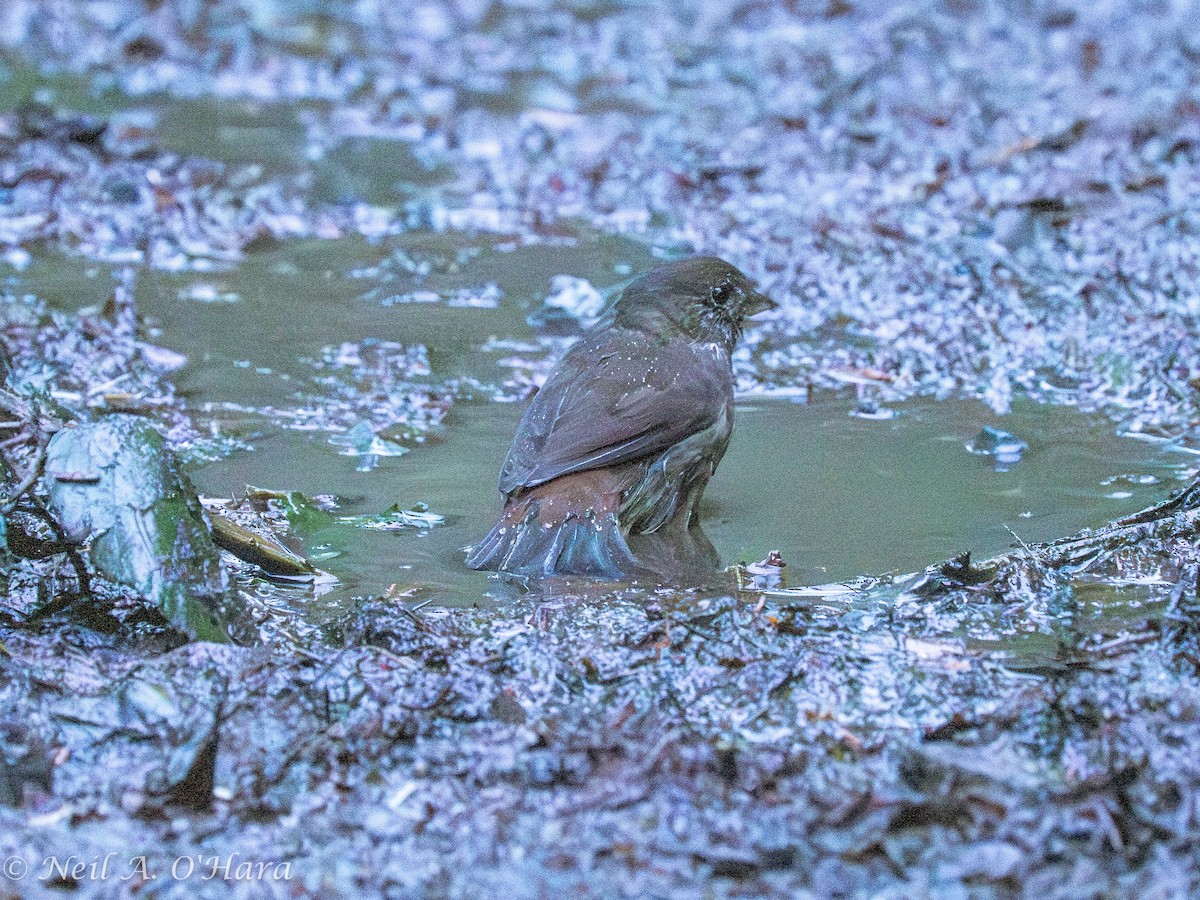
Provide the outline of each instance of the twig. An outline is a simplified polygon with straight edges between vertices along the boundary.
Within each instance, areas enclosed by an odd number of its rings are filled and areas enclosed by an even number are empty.
[[[26,443],[30,440],[31,435],[23,430],[21,430],[15,435],[0,442],[0,449],[4,449],[21,444]]]
[[[1012,528],[1006,525],[1004,527],[1025,552],[1030,561],[1035,561],[1036,555],[1032,549]]]
[[[1146,643],[1155,640],[1158,635],[1151,633],[1146,633],[1128,634],[1112,639],[1093,648],[1090,652],[1098,654],[1108,653],[1114,650],[1128,645]]]
[[[76,547],[60,524],[35,495],[30,495],[31,506],[28,511],[45,522],[55,534],[57,544],[61,552],[65,552],[71,562],[79,581],[81,594],[90,592],[90,577],[86,564]]]
[[[28,424],[32,424],[40,431],[48,435],[52,435],[63,428],[65,423],[58,418],[45,412],[38,402],[27,400],[8,390],[0,388],[0,409]]]
[[[0,508],[0,513],[7,514],[14,509],[18,500],[31,489],[43,473],[46,456],[47,443],[44,436],[39,436],[38,446],[33,460],[27,473],[18,484],[8,498]]]

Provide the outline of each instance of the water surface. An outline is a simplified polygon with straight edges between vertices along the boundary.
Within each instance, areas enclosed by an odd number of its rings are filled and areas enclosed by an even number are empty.
[[[916,402],[903,405],[897,418],[877,422],[851,417],[849,398],[805,405],[779,400],[757,400],[740,405],[733,442],[706,494],[704,528],[725,562],[758,559],[777,548],[789,563],[790,584],[816,584],[874,574],[912,571],[970,549],[978,559],[1004,551],[1017,537],[1030,542],[1063,536],[1150,505],[1174,487],[1180,460],[1146,443],[1115,436],[1109,423],[1072,410],[1026,403],[1001,420],[974,402]],[[219,497],[236,493],[246,485],[342,495],[346,514],[377,513],[396,503],[405,508],[422,501],[449,521],[426,532],[379,533],[343,526],[318,538],[341,547],[344,555],[325,564],[356,592],[380,592],[392,583],[430,584],[441,602],[470,603],[482,599],[492,584],[488,576],[464,568],[462,548],[485,535],[500,507],[495,478],[522,408],[517,404],[476,403],[456,406],[447,421],[444,441],[397,458],[384,458],[377,470],[361,472],[320,434],[281,430],[256,442],[255,449],[198,469],[193,476],[202,491]],[[1005,472],[965,448],[984,423],[998,423],[1030,443],[1024,459]]]
[[[313,552],[340,551],[324,565],[345,583],[327,601],[338,605],[354,594],[381,592],[393,583],[427,583],[438,603],[474,603],[484,598],[494,582],[462,567],[462,549],[485,534],[500,508],[495,479],[522,406],[460,399],[429,443],[364,473],[320,431],[287,431],[258,410],[294,407],[312,387],[313,359],[344,342],[387,340],[428,346],[431,385],[456,377],[497,385],[510,374],[496,364],[503,353],[480,351],[494,337],[529,343],[537,337],[525,318],[540,306],[554,274],[573,273],[605,288],[654,263],[650,249],[627,239],[591,234],[557,244],[498,246],[495,236],[415,231],[379,240],[299,241],[253,254],[230,272],[140,273],[137,299],[153,340],[187,355],[188,364],[172,376],[184,397],[252,448],[194,471],[195,483],[210,496],[232,496],[248,485],[343,497],[341,514],[371,514],[424,501],[449,524],[426,532],[382,533],[341,525],[307,537]],[[757,560],[776,548],[789,563],[790,584],[815,584],[879,573],[912,571],[969,549],[978,559],[1003,551],[1015,540],[1048,541],[1158,502],[1177,486],[1185,460],[1155,444],[1119,437],[1106,418],[1019,400],[1010,416],[998,417],[974,401],[916,401],[898,405],[894,419],[872,420],[851,417],[851,396],[827,396],[811,404],[753,398],[739,404],[733,442],[705,498],[703,527],[726,563]],[[112,283],[103,267],[42,253],[19,278],[22,284],[65,310],[104,302]],[[1004,470],[966,448],[985,424],[1010,431],[1029,445],[1021,461]],[[457,307],[444,302],[387,304],[380,298],[413,290],[449,293],[494,283],[501,296],[494,308]],[[389,264],[399,258],[429,265],[415,275]]]

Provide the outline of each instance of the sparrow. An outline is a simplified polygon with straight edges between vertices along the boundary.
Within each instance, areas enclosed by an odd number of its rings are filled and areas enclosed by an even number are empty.
[[[632,535],[656,534],[685,540],[698,521],[698,504],[729,443],[733,426],[734,383],[731,358],[747,317],[777,307],[736,267],[716,257],[695,257],[663,264],[629,283],[603,318],[571,347],[525,411],[500,472],[499,487],[505,506],[490,533],[467,552],[468,567],[532,576],[575,575],[617,579],[646,573],[627,540]]]

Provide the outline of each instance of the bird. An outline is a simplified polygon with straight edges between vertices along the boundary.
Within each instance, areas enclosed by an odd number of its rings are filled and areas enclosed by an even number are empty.
[[[629,536],[654,534],[685,541],[699,520],[697,506],[728,445],[733,429],[734,384],[731,358],[748,317],[778,306],[733,265],[713,256],[698,256],[661,264],[632,281],[621,292],[606,314],[571,347],[530,403],[519,424],[498,478],[504,506],[497,522],[484,539],[467,550],[467,567],[526,576],[589,576],[613,580],[647,573],[630,546]]]

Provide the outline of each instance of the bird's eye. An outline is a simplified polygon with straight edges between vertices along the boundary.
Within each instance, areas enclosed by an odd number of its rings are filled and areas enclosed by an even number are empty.
[[[718,304],[726,304],[730,298],[732,291],[731,285],[727,281],[723,281],[712,288],[710,292],[710,296],[713,301]]]

